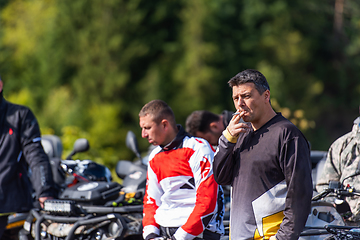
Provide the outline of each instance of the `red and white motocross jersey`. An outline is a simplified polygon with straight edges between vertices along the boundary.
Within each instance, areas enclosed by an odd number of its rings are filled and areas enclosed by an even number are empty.
[[[223,199],[221,186],[216,183],[213,176],[213,165],[214,149],[210,146],[208,142],[201,138],[190,137],[180,126],[180,130],[175,140],[163,148],[159,146],[154,149],[149,157],[146,193],[144,199],[144,204],[143,233],[144,239],[151,233],[160,234],[159,226],[168,227],[180,227],[174,235],[177,240],[186,239],[192,239],[199,235],[206,229],[223,235],[224,230],[223,223]]]

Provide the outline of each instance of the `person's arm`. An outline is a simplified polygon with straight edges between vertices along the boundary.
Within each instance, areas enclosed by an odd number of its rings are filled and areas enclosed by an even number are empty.
[[[160,199],[162,194],[161,189],[159,185],[156,180],[156,177],[154,173],[151,168],[150,162],[149,162],[147,174],[146,189],[144,198],[143,215],[143,238],[146,240],[152,239],[160,236],[160,226],[156,222],[154,218],[156,210],[157,210],[160,204]]]
[[[251,125],[242,121],[242,115],[245,113],[241,113],[233,116],[228,125],[223,132],[219,139],[218,146],[214,159],[214,176],[217,183],[221,185],[232,185],[233,175],[234,165],[235,165],[232,154],[236,143],[239,137],[250,130]]]
[[[31,177],[32,185],[36,193],[37,198],[41,204],[43,200],[56,196],[56,192],[52,173],[50,164],[49,159],[43,148],[41,144],[40,130],[36,119],[32,112],[29,110],[21,112],[25,115],[22,117],[20,139],[22,147],[23,154],[25,159],[29,166],[32,172]]]
[[[328,187],[330,181],[340,181],[341,175],[342,174],[340,164],[340,156],[342,149],[342,145],[340,141],[335,141],[331,146],[328,151],[327,157],[321,173],[316,184],[316,190],[319,192],[323,191],[324,189]]]
[[[177,239],[192,239],[194,238],[203,232],[213,216],[217,211],[216,207],[217,205],[218,185],[215,181],[213,175],[213,168],[212,164],[213,160],[213,152],[209,146],[202,143],[204,146],[194,152],[189,161],[194,175],[196,190],[196,201],[195,206],[192,212],[187,220],[185,224],[178,229],[173,236]]]
[[[228,137],[224,136],[229,134],[226,129],[219,139],[219,144],[214,157],[214,177],[216,182],[221,185],[232,185],[234,164],[232,155],[233,149],[235,145],[237,139],[233,138],[232,140],[228,135]]]
[[[277,240],[294,240],[298,238],[305,225],[311,208],[312,188],[310,153],[308,143],[305,138],[296,137],[289,140],[282,148],[280,156],[280,165],[284,174],[288,190],[285,203],[284,217],[279,229],[275,236]]]

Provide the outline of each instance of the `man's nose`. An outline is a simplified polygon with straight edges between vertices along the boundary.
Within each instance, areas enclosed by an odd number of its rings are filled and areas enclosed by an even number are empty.
[[[143,128],[142,133],[142,138],[146,138],[147,135],[145,130]]]
[[[239,97],[236,103],[239,107],[242,106],[244,106],[244,99],[240,97],[240,99]]]

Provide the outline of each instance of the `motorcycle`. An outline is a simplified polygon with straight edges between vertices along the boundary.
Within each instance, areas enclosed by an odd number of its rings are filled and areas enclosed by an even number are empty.
[[[148,159],[148,154],[143,158],[141,155],[138,145],[137,139],[135,135],[132,131],[128,131],[126,138],[126,146],[134,152],[138,160],[134,162],[126,160],[119,160],[116,166],[116,172],[118,177],[123,180],[122,184],[123,186],[122,190],[126,193],[135,193],[139,194],[143,196],[145,194],[146,182],[147,167]]]
[[[57,199],[45,200],[43,209],[32,209],[30,213],[30,217],[25,221],[23,230],[26,236],[35,238],[35,240],[62,240],[81,239],[85,240],[96,239],[119,239],[133,240],[142,239],[142,206],[141,201],[132,201],[142,197],[135,193],[130,200],[126,193],[122,190],[124,186],[112,181],[110,171],[105,167],[89,160],[72,160],[72,156],[89,148],[88,140],[84,139],[79,139],[75,142],[73,150],[66,160],[62,160],[54,165],[55,172],[59,172],[59,185],[61,190]]]
[[[346,240],[350,239],[355,240],[360,240],[360,229],[359,227],[343,226],[334,226],[330,225],[325,227],[328,232],[332,234],[330,237],[326,238],[326,240]]]
[[[360,226],[346,226],[346,222],[343,220],[348,218],[352,215],[350,207],[346,201],[345,197],[360,196],[360,192],[358,192],[350,185],[345,186],[344,182],[346,179],[360,175],[360,168],[355,173],[344,179],[341,183],[337,181],[330,181],[328,187],[313,197],[312,200],[324,209],[316,208],[316,205],[314,204],[311,212],[310,212],[307,224],[301,236],[307,236],[307,238],[299,238],[302,239],[323,239],[332,240],[355,239],[360,239]],[[332,203],[321,201],[327,197],[332,197],[333,199]],[[310,221],[314,219],[314,222]]]

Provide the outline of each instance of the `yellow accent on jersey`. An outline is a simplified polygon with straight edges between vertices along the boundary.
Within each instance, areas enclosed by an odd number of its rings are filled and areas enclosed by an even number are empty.
[[[263,228],[262,231],[264,234],[264,236],[260,236],[258,229],[257,228],[254,234],[254,240],[258,240],[269,239],[270,237],[275,235],[279,229],[284,216],[283,211],[282,211],[266,217],[265,216],[262,220],[263,224],[262,223]]]
[[[260,236],[258,229],[256,229],[254,236],[254,240],[261,240],[264,238]]]
[[[283,211],[280,212],[264,218],[263,221],[263,230],[265,238],[267,239],[276,234],[280,227],[280,225],[284,217]]]

